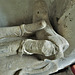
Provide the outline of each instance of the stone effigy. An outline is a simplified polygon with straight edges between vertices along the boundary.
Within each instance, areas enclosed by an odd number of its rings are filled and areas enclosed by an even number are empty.
[[[0,28],[0,67],[1,65],[0,70],[1,75],[15,75],[18,71],[18,75],[43,75],[41,74],[46,75],[51,74],[58,71],[58,70],[62,69],[71,64],[74,62],[75,62],[75,50],[73,50],[73,52],[69,55],[66,57],[64,57],[64,54],[67,49],[69,46],[69,44],[66,39],[54,31],[54,30],[51,25],[50,20],[49,22],[48,11],[47,6],[44,0],[35,0],[34,3],[33,8],[34,6],[33,11],[33,22],[34,23],[30,24],[25,25],[25,24],[19,26],[9,27]],[[42,55],[46,57],[42,60],[38,60],[34,55],[34,54],[38,54],[39,56]],[[60,25],[63,17],[61,17],[59,21],[59,23]],[[51,57],[54,56],[54,59],[51,60],[50,57]],[[33,39],[31,36],[35,35]],[[58,31],[61,32],[61,30]],[[29,38],[31,37],[32,39]],[[48,56],[48,60],[47,58]]]

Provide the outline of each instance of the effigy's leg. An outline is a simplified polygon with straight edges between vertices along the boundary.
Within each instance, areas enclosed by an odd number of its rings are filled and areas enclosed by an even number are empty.
[[[53,43],[47,40],[38,40],[26,39],[27,40],[23,40],[22,43],[22,51],[27,53],[28,54],[38,54],[46,56],[50,56],[57,53],[57,51],[55,51],[56,46],[53,44],[51,44]]]

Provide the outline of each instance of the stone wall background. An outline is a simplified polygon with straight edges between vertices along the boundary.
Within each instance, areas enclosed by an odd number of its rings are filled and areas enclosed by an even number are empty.
[[[22,23],[31,23],[32,21],[32,13],[33,15],[32,9],[34,1],[35,0],[10,0],[4,1],[6,0],[0,0],[0,26],[7,26],[16,25],[20,25]],[[45,0],[48,6],[49,16],[53,24],[55,19],[59,19],[61,15],[65,12],[66,7],[70,2],[70,0]]]

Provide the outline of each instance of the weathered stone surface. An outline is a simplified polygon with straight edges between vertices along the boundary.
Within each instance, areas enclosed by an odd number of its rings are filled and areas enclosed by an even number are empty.
[[[14,75],[15,72],[23,68],[25,68],[29,66],[33,66],[31,65],[35,64],[39,62],[35,57],[28,56],[15,55],[8,57],[4,57],[0,58],[0,74],[3,75]],[[28,59],[29,59],[29,60],[28,61]]]
[[[58,29],[58,33],[59,33],[63,36],[68,40],[70,45],[69,49],[65,52],[65,55],[67,55],[71,53],[75,48],[75,4],[73,4],[63,15],[60,19],[58,23],[60,24],[56,27],[58,27],[57,31]]]
[[[36,74],[37,75],[48,75],[49,73],[56,72],[58,70],[58,66],[56,62],[52,61],[54,62],[48,61],[46,62],[40,61],[36,58],[35,58],[32,56],[27,56],[25,55],[26,56],[13,55],[15,56],[5,57],[0,58],[0,74],[3,75],[11,75],[16,74],[16,70],[17,71],[21,72],[18,74],[23,75],[24,72],[24,75],[35,75],[35,74],[25,74],[25,70],[26,72],[28,68],[29,72],[33,73],[35,72]],[[49,15],[51,20],[56,26],[55,26],[58,32],[59,33],[63,36],[68,40],[70,44],[70,48],[65,52],[65,56],[67,56],[67,54],[70,54],[71,50],[73,50],[75,48],[74,45],[75,39],[74,41],[75,37],[74,35],[75,31],[74,33],[75,25],[74,27],[75,22],[74,18],[75,14],[74,16],[75,10],[75,5],[73,5],[70,9],[65,12],[66,7],[70,0],[45,0],[48,6]],[[19,25],[23,23],[31,23],[32,21],[32,10],[33,0],[23,0],[25,1],[19,0],[14,1],[6,0],[8,1],[2,0],[0,2],[0,26],[5,26],[16,25],[20,24]],[[74,62],[75,59],[74,58],[75,56],[74,57],[75,53],[72,57],[68,58],[68,61],[67,58],[65,58],[66,61],[61,62],[59,65],[65,62],[68,62],[68,66],[69,65],[73,62]],[[59,22],[59,26],[58,27],[56,21],[60,18]],[[34,71],[30,71],[30,68],[31,66],[31,69],[35,69]],[[72,60],[70,59],[74,59],[72,62],[69,62],[69,60]],[[63,59],[58,59],[60,60],[54,60],[58,62],[59,61]],[[66,65],[64,63],[63,69],[67,64]],[[65,20],[65,18],[66,14],[67,16]],[[63,12],[64,14],[62,17]],[[53,66],[54,68],[54,69],[52,68]],[[70,15],[69,13],[70,11]],[[40,71],[39,69],[40,67]],[[41,69],[42,68],[44,69]]]
[[[7,1],[3,0],[0,0],[0,27],[3,26],[3,27],[5,26],[9,26],[13,25],[11,26],[15,25],[13,26],[17,25],[21,25],[23,23],[28,24],[26,23],[31,23],[32,21],[33,12],[32,8],[33,10],[33,5],[34,1],[32,0],[15,0],[17,1],[10,0],[12,1],[8,0]],[[50,20],[51,19],[56,15],[60,15],[58,16],[55,17],[61,18],[60,17],[61,15],[62,17],[62,15],[64,12],[66,8],[66,7],[70,0],[61,0],[63,1],[57,0],[45,0],[47,4],[49,13]],[[54,23],[54,18],[53,21]]]

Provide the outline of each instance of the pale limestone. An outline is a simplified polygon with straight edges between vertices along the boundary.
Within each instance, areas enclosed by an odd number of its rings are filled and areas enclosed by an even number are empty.
[[[25,56],[27,55],[22,56],[22,52],[24,52],[24,49],[23,51],[21,50],[20,49],[21,53],[20,55],[15,55],[13,54],[16,54],[16,51],[21,43],[19,43],[23,41],[22,40],[21,38],[16,38],[17,41],[14,42],[15,38],[11,38],[10,41],[9,38],[4,38],[4,40],[3,38],[0,40],[2,45],[4,44],[4,46],[9,46],[10,47],[15,51],[5,55],[6,56],[8,56],[10,57],[1,57],[0,60],[0,64],[1,62],[0,66],[1,70],[0,68],[0,74],[3,75],[7,75],[5,74],[10,75],[12,75],[18,70],[22,69],[19,74],[20,75],[46,75],[56,72],[61,69],[62,69],[67,66],[73,63],[74,61],[75,63],[75,51],[73,46],[72,49],[73,47],[73,52],[71,54],[64,58],[60,58],[59,56],[60,59],[53,60],[49,60],[47,59],[43,61],[36,60],[38,59],[33,57],[34,56]],[[62,53],[66,50],[69,45],[67,41],[61,36],[56,33],[52,28],[47,27],[43,30],[46,32],[50,35],[52,35],[46,38],[48,40],[50,40],[48,41],[47,42],[47,43],[43,44],[45,46],[44,49],[45,49],[46,46],[45,45],[47,45],[48,42],[49,43],[50,43],[51,40],[51,42],[54,41],[54,43],[58,46],[60,46],[58,47],[63,49],[60,49],[60,53],[61,51]],[[10,20],[13,18],[6,19],[8,23],[12,21],[12,22],[16,24],[15,22],[17,18],[18,21],[21,17],[16,17],[16,19]],[[22,39],[24,39],[22,44],[24,47],[21,48],[24,48],[25,47],[25,42],[26,44],[25,40],[26,42],[25,38]],[[49,19],[43,19],[45,20],[47,25],[49,25]],[[33,43],[33,41],[37,42],[35,40],[27,39],[27,40],[31,42],[32,41]],[[43,53],[48,56],[51,54],[48,54],[49,52],[48,53],[49,49],[46,53]],[[13,41],[12,44],[9,43],[9,45],[7,44],[7,45],[5,44],[8,43],[8,41],[11,42],[12,41]],[[4,24],[1,25],[8,25],[6,22],[5,24],[6,20],[4,23]],[[30,52],[31,49],[30,48],[26,51],[29,52]],[[41,31],[40,30],[40,33],[38,32],[38,36],[41,32],[42,35]],[[66,46],[66,47],[64,50],[63,47]],[[71,44],[70,42],[71,47],[73,45],[75,44],[72,44],[71,46]],[[56,16],[58,16],[62,15],[60,14],[58,15]],[[10,55],[12,54],[13,56],[9,56]],[[53,1],[55,0],[51,1],[51,2],[55,2]],[[46,26],[44,23],[44,27]],[[38,52],[36,53],[39,53],[39,49]],[[74,17],[74,16],[75,15],[71,16]],[[64,31],[63,29],[62,33]],[[46,40],[44,41],[46,42],[47,41]],[[61,41],[62,39],[63,43]],[[55,44],[54,47],[56,47]],[[35,50],[34,48],[36,47],[32,48]],[[11,3],[10,0],[9,2]],[[56,12],[59,13],[60,13],[60,12]],[[29,18],[28,19],[30,22]],[[67,39],[65,36],[64,37]],[[38,39],[40,38],[39,36]],[[58,10],[60,11],[60,9]],[[27,14],[26,16],[28,16]],[[39,19],[38,17],[37,19]],[[3,39],[4,41],[2,41]],[[72,42],[74,41],[70,41]],[[51,43],[50,45],[52,45]],[[62,65],[63,63],[63,67]],[[27,1],[26,2],[27,4]],[[59,2],[60,4],[60,1]],[[10,51],[10,48],[9,49]]]

